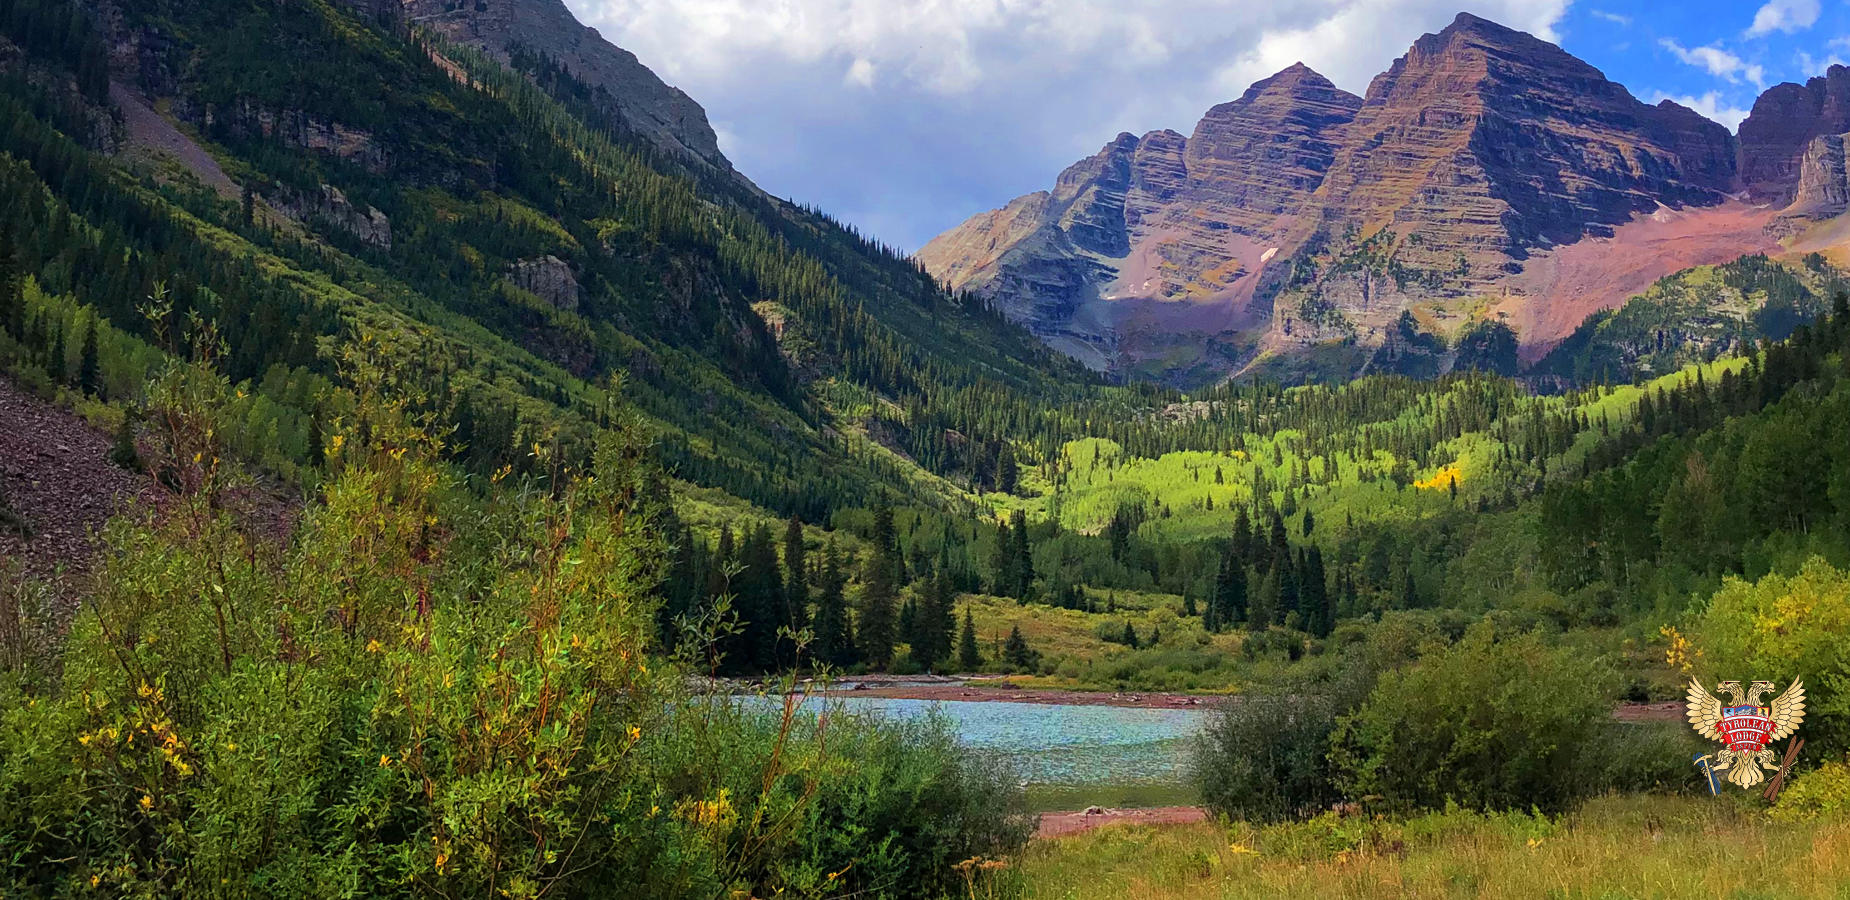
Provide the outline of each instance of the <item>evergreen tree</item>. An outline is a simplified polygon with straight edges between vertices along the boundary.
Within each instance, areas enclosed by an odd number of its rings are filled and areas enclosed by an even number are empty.
[[[1231,537],[1229,549],[1235,561],[1243,565],[1251,560],[1252,548],[1252,521],[1246,506],[1241,506],[1237,511]]]
[[[1031,673],[1038,667],[1039,654],[1031,649],[1020,632],[1018,626],[1012,626],[1003,648],[1002,655],[1009,665],[1020,672]]]
[[[1132,623],[1127,620],[1125,624],[1123,633],[1121,638],[1121,642],[1132,649],[1136,649],[1140,648],[1139,638]]]
[[[53,322],[46,361],[46,369],[53,381],[60,384],[68,383],[69,375],[68,362],[62,322]]]
[[[1314,545],[1305,550],[1299,588],[1299,611],[1306,631],[1317,637],[1327,636],[1334,622],[1334,612],[1330,604],[1331,600],[1327,586],[1325,569],[1320,549]]]
[[[916,601],[909,596],[902,598],[896,626],[897,641],[906,645],[913,660],[923,666],[921,640]]]
[[[126,470],[139,471],[141,464],[136,444],[132,412],[125,411],[121,422],[116,433],[110,456],[112,463]]]
[[[992,593],[997,596],[1006,597],[1013,595],[1013,587],[1017,583],[1015,558],[1016,548],[1006,516],[997,524],[996,553],[994,559],[994,570],[992,574]]]
[[[807,553],[804,541],[803,522],[793,515],[787,522],[783,539],[784,575],[783,597],[784,607],[783,626],[795,634],[810,626],[809,611],[811,590],[808,575]],[[795,665],[793,645],[783,659],[784,665]]]
[[[1151,647],[1155,647],[1159,645],[1161,641],[1161,635],[1160,624],[1152,626],[1152,630],[1147,642],[1147,646]]]
[[[873,545],[863,579],[864,586],[856,631],[858,649],[863,659],[874,669],[883,671],[891,665],[896,639],[899,558],[891,508],[884,501],[874,510]]]
[[[81,350],[79,372],[79,387],[87,394],[103,400],[103,387],[100,372],[99,351],[97,341],[97,325],[93,315],[88,321]]]
[[[775,543],[769,525],[760,525],[749,533],[740,549],[740,572],[733,585],[733,610],[738,622],[738,630],[725,647],[728,670],[737,673],[773,671],[779,665],[777,630],[783,612],[782,577],[777,565]]]
[[[1276,624],[1282,621],[1287,613],[1298,611],[1301,597],[1301,587],[1298,576],[1299,565],[1295,565],[1292,555],[1287,551],[1278,567],[1278,592],[1271,623]]]
[[[958,663],[961,671],[972,672],[980,670],[982,666],[982,658],[978,647],[972,611],[969,605],[966,605],[965,615],[958,650]]]
[[[1015,494],[1018,485],[1019,475],[1018,463],[1014,450],[1008,443],[1004,442],[999,449],[997,463],[997,491],[1006,494]]]
[[[1025,601],[1031,597],[1034,573],[1029,531],[1024,511],[1017,510],[1014,514],[1014,526],[1012,530],[1015,544],[1015,575],[1014,596]]]
[[[824,553],[815,620],[815,658],[818,662],[841,668],[853,665],[855,661],[854,640],[845,597],[845,578],[840,551],[832,538]]]
[[[1302,518],[1302,535],[1307,538],[1310,537],[1315,528],[1316,523],[1312,511],[1308,510],[1304,511]]]
[[[14,244],[14,234],[12,221],[0,222],[0,327],[17,340],[24,340],[24,304],[21,290],[18,260]]]
[[[1217,630],[1237,625],[1247,614],[1247,579],[1244,565],[1231,554],[1223,554],[1217,575],[1212,606]]]

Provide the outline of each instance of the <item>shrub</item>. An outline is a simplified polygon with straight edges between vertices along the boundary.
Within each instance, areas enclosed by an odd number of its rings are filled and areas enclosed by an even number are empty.
[[[1197,743],[1193,772],[1205,806],[1216,815],[1237,820],[1267,822],[1311,816],[1340,799],[1327,759],[1328,739],[1338,719],[1332,702],[1328,697],[1248,696],[1232,699],[1221,714],[1212,719]]]
[[[1796,778],[1783,790],[1777,803],[1769,813],[1774,819],[1788,822],[1803,821],[1850,812],[1850,765],[1842,761],[1833,760]]]
[[[1342,720],[1332,738],[1331,758],[1340,785],[1350,797],[1378,797],[1387,808],[1438,808],[1451,801],[1472,809],[1563,809],[1585,794],[1587,773],[1575,764],[1611,711],[1610,671],[1568,650],[1550,648],[1534,633],[1500,639],[1486,623],[1471,628],[1457,645],[1425,655],[1409,669],[1384,675],[1363,706]]]
[[[1782,692],[1794,677],[1802,677],[1806,683],[1807,707],[1803,731],[1809,749],[1829,756],[1850,748],[1850,679],[1844,675],[1846,660],[1850,660],[1850,575],[1815,556],[1795,576],[1768,575],[1753,583],[1730,578],[1713,597],[1697,622],[1697,645],[1704,655],[1699,673],[1714,679],[1771,680]]]

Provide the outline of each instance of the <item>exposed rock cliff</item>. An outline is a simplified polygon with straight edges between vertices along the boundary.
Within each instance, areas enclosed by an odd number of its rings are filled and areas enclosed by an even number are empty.
[[[1446,303],[1501,290],[1532,258],[1662,211],[1719,206],[1736,186],[1736,148],[1728,130],[1673,102],[1649,106],[1558,46],[1463,13],[1444,31],[1424,36],[1358,99],[1299,64],[1257,84],[1238,100],[1212,108],[1186,140],[1171,132],[1123,136],[1061,175],[1052,193],[1021,197],[1002,210],[980,215],[932,241],[918,254],[928,269],[956,287],[980,292],[1058,346],[1089,362],[1175,377],[1179,369],[1149,372],[1149,359],[1186,357],[1188,379],[1331,342],[1345,346],[1337,366],[1362,368],[1404,310],[1421,303]],[[1433,324],[1443,330],[1464,322],[1442,309]],[[1547,304],[1555,297],[1534,295],[1519,302]]]
[[[1798,189],[1802,161],[1815,138],[1850,132],[1850,68],[1839,65],[1830,67],[1824,76],[1809,79],[1806,84],[1786,83],[1769,88],[1756,101],[1748,118],[1742,122],[1739,132],[1739,166],[1741,183],[1756,201],[1782,206],[1792,201]]]
[[[734,171],[718,147],[716,135],[700,105],[681,90],[666,84],[631,53],[608,42],[594,29],[583,26],[560,0],[402,0],[405,14],[418,25],[435,30],[451,41],[477,47],[505,60],[511,47],[518,45],[551,58],[580,79],[608,90],[618,105],[628,127],[669,151],[689,157],[723,171]]]

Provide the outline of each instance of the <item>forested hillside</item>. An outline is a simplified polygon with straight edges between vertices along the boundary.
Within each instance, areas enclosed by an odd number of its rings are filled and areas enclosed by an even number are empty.
[[[158,330],[138,309],[160,290],[176,324],[197,312],[224,337],[227,375],[267,401],[250,422],[263,455],[285,472],[312,461],[313,424],[339,416],[333,348],[365,335],[393,341],[422,371],[416,376],[426,409],[456,427],[450,446],[471,472],[546,470],[530,448],[555,444],[565,465],[580,463],[611,402],[632,402],[652,419],[661,456],[678,476],[814,522],[881,489],[942,501],[945,490],[898,474],[907,466],[863,437],[867,410],[892,403],[934,410],[968,390],[1055,397],[1067,372],[1034,340],[982,308],[947,295],[914,265],[817,213],[764,198],[731,180],[695,172],[623,132],[607,97],[540,58],[518,57],[526,78],[464,49],[324,3],[193,2],[104,6],[95,20],[70,3],[11,0],[0,13],[22,55],[7,71],[5,206],[17,270],[32,280],[13,338],[35,355],[58,381],[74,378],[82,328],[107,322],[99,363],[104,379],[123,389],[138,382]],[[109,106],[110,50],[132,62],[114,59],[118,101],[155,108],[209,154],[213,171],[194,171],[170,156],[142,153],[141,121]],[[938,453],[933,469],[957,477],[971,466],[966,454]]]

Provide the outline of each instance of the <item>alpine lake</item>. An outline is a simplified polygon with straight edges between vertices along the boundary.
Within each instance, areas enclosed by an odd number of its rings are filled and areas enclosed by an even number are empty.
[[[1163,709],[993,701],[923,700],[835,695],[825,701],[838,710],[905,720],[936,716],[946,719],[964,745],[977,752],[994,756],[1016,774],[1034,811],[1077,810],[1090,806],[1140,808],[1197,804],[1198,797],[1189,774],[1189,757],[1194,740],[1206,725],[1209,713],[1201,709]]]

